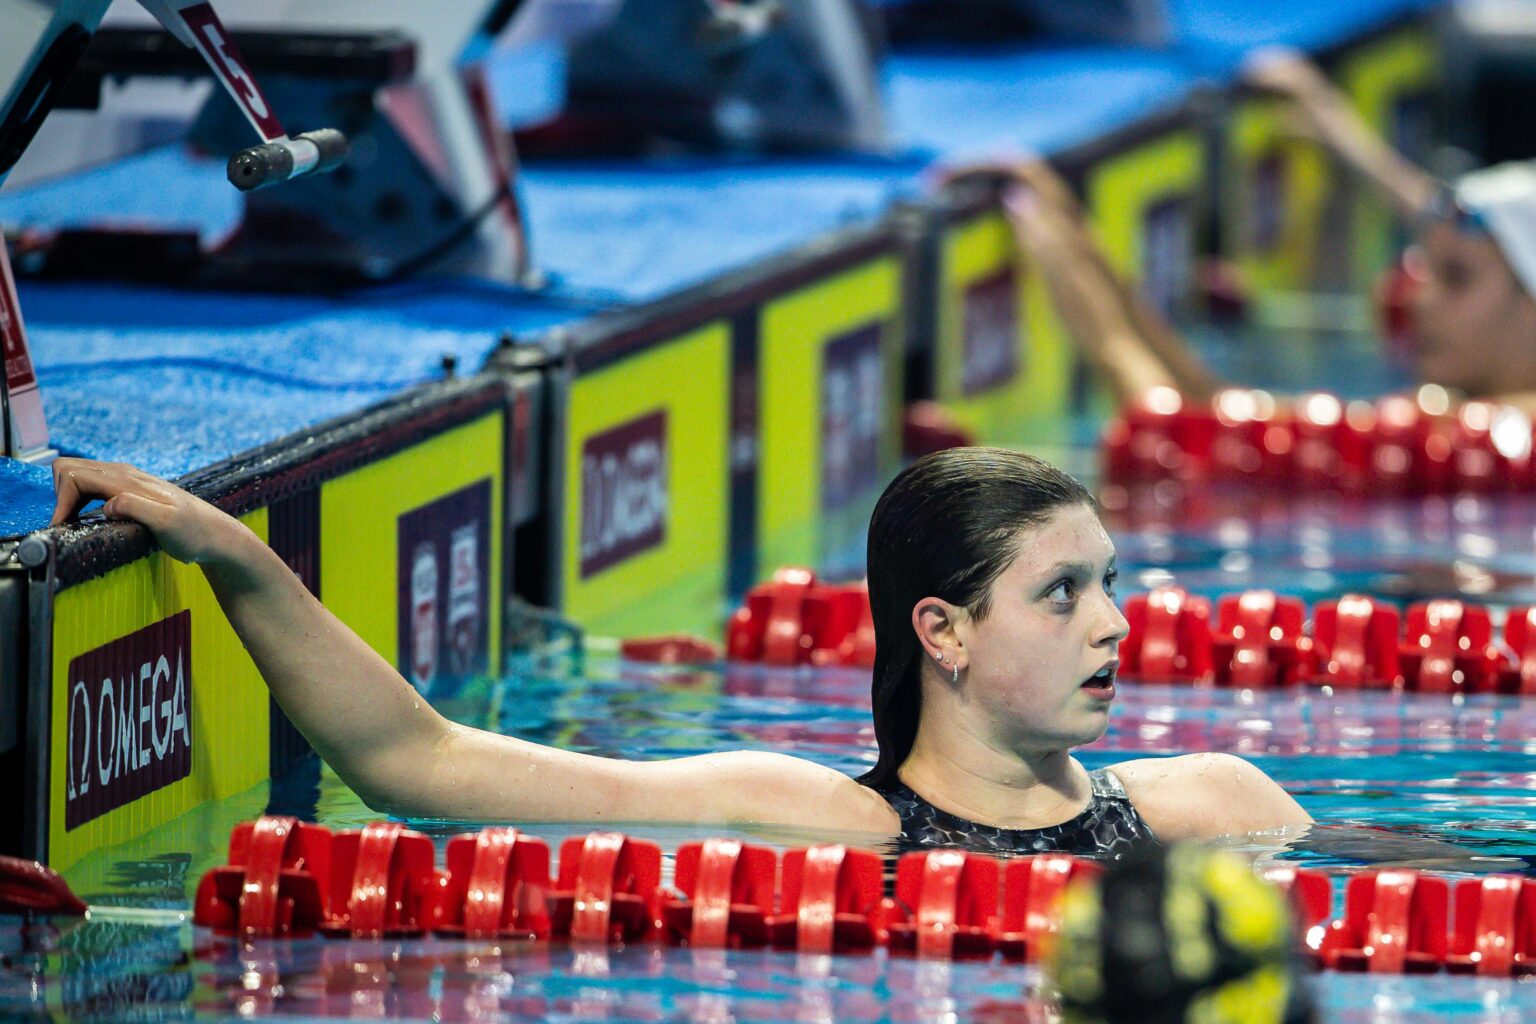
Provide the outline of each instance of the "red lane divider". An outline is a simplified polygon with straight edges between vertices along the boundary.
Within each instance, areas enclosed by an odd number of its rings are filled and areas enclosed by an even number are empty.
[[[1449,888],[1446,880],[1406,870],[1388,870],[1362,873],[1351,878],[1346,887],[1345,917],[1331,924],[1322,939],[1320,954],[1325,966],[1339,970],[1379,973],[1423,973],[1435,971],[1444,964],[1448,947],[1447,922]]]
[[[997,945],[1005,957],[1033,963],[1040,960],[1043,940],[1059,930],[1059,904],[1066,887],[1076,877],[1097,875],[1103,869],[1098,863],[1062,854],[1044,854],[1008,861],[1004,873],[1002,914],[997,931]]]
[[[912,953],[924,958],[957,958],[989,955],[995,947],[994,927],[999,893],[999,862],[989,857],[952,850],[907,853],[898,860],[895,892],[898,907],[906,907],[910,916],[889,923],[888,946],[893,950]]]
[[[992,955],[1036,963],[1046,939],[1059,928],[1059,898],[1072,880],[1101,873],[1101,864],[1057,853],[1007,860],[949,849],[908,853],[897,862],[894,899],[884,896],[883,860],[876,852],[831,845],[785,851],[781,864],[773,850],[726,838],[686,844],[676,851],[675,894],[661,887],[661,851],[656,844],[605,831],[569,838],[561,844],[559,878],[550,883],[548,846],[509,827],[492,827],[448,841],[443,872],[433,869],[433,841],[390,821],[335,835],[322,826],[272,816],[236,826],[231,835],[230,864],[208,871],[199,884],[194,922],[223,934],[298,937],[310,932],[365,939],[425,934],[478,939],[568,940],[574,943],[672,942],[698,947],[755,948],[768,945],[810,953],[864,952],[878,946],[933,959]],[[1262,877],[1289,893],[1304,953],[1325,969],[1415,974],[1438,970],[1502,977],[1536,973],[1536,887],[1516,875],[1461,880],[1453,891],[1446,879],[1407,869],[1354,874],[1345,886],[1344,915],[1332,918],[1333,881],[1322,872],[1283,865],[1265,868]],[[55,873],[39,864],[0,857],[0,913],[82,914],[87,910]]]
[[[1283,481],[1306,490],[1364,494],[1416,495],[1530,489],[1535,485],[1531,455],[1533,432],[1529,417],[1512,407],[1472,401],[1452,408],[1443,392],[1423,391],[1417,396],[1391,395],[1370,403],[1315,392],[1280,401],[1263,391],[1235,389],[1220,392],[1207,404],[1186,399],[1166,388],[1154,388],[1107,424],[1100,439],[1104,478],[1112,484],[1175,479],[1213,481]]]
[[[660,906],[670,939],[697,947],[732,948],[761,947],[769,942],[769,920],[774,914],[778,865],[774,850],[745,844],[735,839],[716,839],[681,845],[676,852],[674,880],[683,898],[667,898]]]
[[[1455,886],[1455,919],[1445,964],[1450,972],[1499,976],[1536,974],[1536,888],[1519,876],[1494,875],[1479,879],[1465,879]]]
[[[549,849],[542,840],[522,834],[510,827],[490,827],[472,835],[457,837],[449,841],[445,856],[448,878],[445,894],[443,919],[437,929],[440,934],[482,939],[497,938],[548,939],[552,925],[545,898],[551,886]]]
[[[836,845],[825,845],[785,852],[781,866],[779,913],[768,922],[775,947],[811,953],[828,953],[866,950],[885,941],[887,916],[892,912],[883,899],[883,862],[877,853]]]
[[[285,817],[270,816],[235,826],[231,834],[228,865],[213,869],[201,879],[194,900],[194,922],[224,934],[264,937],[310,934],[319,927],[325,915],[331,881],[332,833],[326,828]]]

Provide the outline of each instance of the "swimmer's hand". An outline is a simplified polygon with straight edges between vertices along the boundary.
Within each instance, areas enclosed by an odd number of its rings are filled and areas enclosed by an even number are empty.
[[[106,518],[136,522],[148,528],[164,552],[181,561],[207,565],[229,560],[230,554],[249,531],[231,516],[174,485],[127,464],[61,457],[52,466],[57,500],[50,524],[57,527],[72,518],[89,500],[103,500]]]
[[[1271,47],[1256,51],[1244,63],[1241,73],[1243,80],[1249,84],[1277,95],[1305,103],[1332,96],[1337,91],[1321,70],[1301,52],[1287,47]]]
[[[1038,200],[1079,221],[1083,215],[1081,205],[1070,186],[1047,160],[1034,154],[965,163],[942,168],[939,174],[939,185],[945,185],[973,178],[1002,179],[1025,187],[1037,195]]]

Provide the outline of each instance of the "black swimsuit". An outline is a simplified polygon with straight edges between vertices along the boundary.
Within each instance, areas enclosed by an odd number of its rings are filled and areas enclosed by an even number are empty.
[[[885,787],[875,788],[900,816],[902,829],[900,845],[903,852],[939,847],[956,848],[991,854],[1016,855],[1049,852],[1060,852],[1088,858],[1116,860],[1137,844],[1156,840],[1153,833],[1131,803],[1118,778],[1107,768],[1088,773],[1092,786],[1091,800],[1082,812],[1068,821],[1040,829],[1011,829],[969,821],[934,807],[899,780]]]

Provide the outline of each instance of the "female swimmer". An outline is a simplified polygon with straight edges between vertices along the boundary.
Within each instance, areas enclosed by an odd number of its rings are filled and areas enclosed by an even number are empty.
[[[920,460],[898,476],[878,503],[869,531],[868,566],[877,642],[872,701],[879,760],[860,780],[796,757],[766,752],[728,752],[655,762],[632,762],[565,751],[452,723],[431,707],[398,672],[317,601],[272,550],[238,521],[177,487],[128,466],[63,458],[54,463],[58,525],[90,499],[104,499],[106,516],[143,523],[170,556],[200,565],[225,613],[286,714],[347,784],[375,809],[404,816],[478,820],[777,824],[900,835],[907,844],[1116,855],[1138,837],[1172,841],[1306,824],[1310,817],[1263,772],[1234,756],[1214,753],[1132,761],[1090,774],[1069,753],[1104,734],[1115,694],[1116,651],[1128,625],[1113,601],[1114,548],[1081,484],[1037,459],[997,448],[949,450]]]
[[[1536,416],[1536,162],[1507,164],[1465,175],[1452,189],[1405,159],[1372,132],[1341,93],[1309,61],[1286,51],[1259,54],[1248,71],[1250,81],[1289,100],[1318,140],[1387,199],[1399,216],[1419,229],[1408,263],[1416,278],[1414,352],[1419,380],[1456,391],[1467,397],[1512,404]],[[1081,210],[1070,190],[1045,163],[971,167],[956,174],[1005,172],[1014,177],[1017,186],[1005,192],[1005,202],[1020,245],[1040,269],[1054,302],[1075,342],[1124,402],[1134,399],[1156,386],[1168,386],[1194,398],[1207,398],[1219,385],[1182,338],[1113,271],[1085,229]]]

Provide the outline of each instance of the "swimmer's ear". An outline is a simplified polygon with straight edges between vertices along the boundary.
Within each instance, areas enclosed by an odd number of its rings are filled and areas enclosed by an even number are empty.
[[[912,625],[925,655],[947,671],[963,653],[963,644],[954,627],[964,616],[964,609],[936,597],[925,597],[915,604],[912,614]]]

